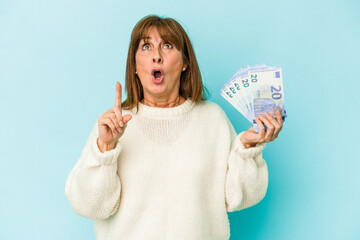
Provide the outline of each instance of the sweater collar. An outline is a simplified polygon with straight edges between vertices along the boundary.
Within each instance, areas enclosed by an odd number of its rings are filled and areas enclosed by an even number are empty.
[[[139,110],[137,114],[139,116],[154,118],[174,117],[183,115],[192,110],[195,105],[196,104],[190,100],[192,99],[188,98],[184,103],[175,107],[167,108],[151,107],[139,102]],[[133,114],[136,114],[136,107],[132,110]]]

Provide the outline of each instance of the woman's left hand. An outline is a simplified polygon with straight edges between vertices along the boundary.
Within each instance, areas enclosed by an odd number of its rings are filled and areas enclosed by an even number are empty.
[[[270,114],[266,113],[265,116],[266,117],[259,115],[259,117],[255,119],[256,122],[259,127],[259,131],[257,134],[254,129],[253,126],[243,133],[243,134],[240,140],[243,144],[245,148],[255,147],[257,143],[267,143],[275,140],[277,137],[283,126],[283,123],[282,116],[279,110],[276,113],[276,119],[273,118]],[[266,125],[267,129],[265,132],[265,126],[264,128],[263,123]]]

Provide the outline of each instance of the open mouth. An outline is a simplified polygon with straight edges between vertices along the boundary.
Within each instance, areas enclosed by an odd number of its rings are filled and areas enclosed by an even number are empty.
[[[163,74],[162,70],[160,69],[153,69],[152,71],[152,75],[156,78],[154,79],[160,79]]]
[[[153,69],[152,72],[152,74],[154,82],[159,83],[162,81],[163,77],[163,71],[160,69]]]

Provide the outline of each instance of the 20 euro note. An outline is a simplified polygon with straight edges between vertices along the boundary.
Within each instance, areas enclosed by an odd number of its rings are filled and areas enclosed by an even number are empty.
[[[280,111],[283,117],[283,122],[287,116],[284,105],[284,93],[283,88],[282,69],[279,67],[269,67],[265,69],[258,70],[251,74],[256,75],[258,81],[258,85],[252,88],[252,96],[254,117],[256,118],[260,115],[265,115],[265,113],[269,113],[271,115],[276,119],[276,111]],[[258,132],[259,128],[254,119],[253,123],[255,131]]]
[[[287,115],[284,106],[284,97],[282,77],[282,71],[280,67],[273,67],[263,64],[261,65],[249,66],[239,69],[236,73],[224,86],[221,90],[220,94],[254,125],[255,132],[260,131],[254,119],[260,115],[263,115],[267,112],[274,117],[277,110],[281,111],[284,120]]]
[[[242,97],[245,94],[240,92],[241,88],[241,80],[245,77],[243,76],[238,76],[236,75],[226,83],[222,89],[220,94],[231,104],[245,117],[251,122],[253,118],[252,113],[252,107],[250,107],[248,103],[245,101],[246,99]]]
[[[256,118],[260,115],[264,116],[266,112],[276,118],[276,111],[280,111],[284,122],[287,115],[284,106],[283,90],[282,85],[266,85],[256,90],[253,94],[253,103],[255,118]],[[256,132],[260,130],[254,118],[253,125]],[[266,125],[265,128],[266,130]]]

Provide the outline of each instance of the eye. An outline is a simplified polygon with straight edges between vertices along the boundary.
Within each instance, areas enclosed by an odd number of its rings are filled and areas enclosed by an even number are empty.
[[[149,44],[145,43],[142,45],[142,50],[149,50],[150,48]]]
[[[168,49],[172,49],[174,47],[169,43],[168,42],[164,44],[164,48]]]

